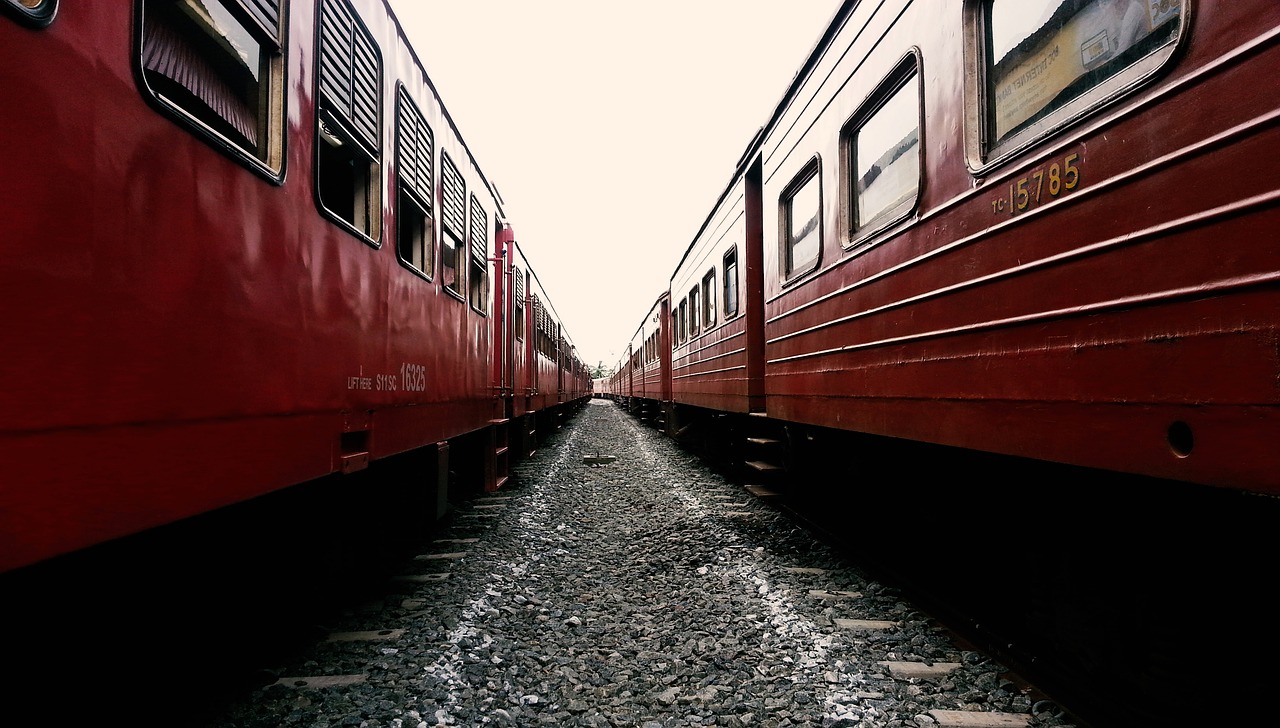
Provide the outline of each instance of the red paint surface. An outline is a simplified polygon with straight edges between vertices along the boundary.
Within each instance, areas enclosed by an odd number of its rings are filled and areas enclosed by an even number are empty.
[[[381,2],[356,2],[357,9],[382,50],[383,202],[380,247],[371,246],[322,216],[314,200],[314,4],[290,3],[287,59],[288,84],[285,180],[271,184],[151,104],[135,79],[134,13],[131,3],[64,4],[50,28],[34,31],[0,17],[0,107],[1,197],[7,201],[0,229],[0,381],[0,457],[6,464],[0,487],[0,572],[334,472],[355,449],[376,459],[486,428],[503,410],[494,385],[494,321],[398,262],[395,249],[394,89],[403,82],[435,131],[436,154],[449,153],[490,216],[502,210]],[[561,401],[554,366],[538,370],[542,398],[528,401],[532,409]],[[569,399],[590,388],[571,378]],[[417,387],[404,374],[415,369],[423,374]]]
[[[793,87],[669,281],[673,309],[730,241],[745,241],[745,315],[673,347],[674,402],[739,413],[753,408],[758,390],[769,418],[907,438],[1280,495],[1280,251],[1275,242],[1280,223],[1280,107],[1272,90],[1280,70],[1280,5],[1259,2],[1195,3],[1183,47],[1155,78],[976,175],[966,164],[963,8],[915,2],[892,25],[879,14],[868,27],[873,43],[855,22],[830,36],[832,43]],[[844,249],[839,211],[840,133],[867,95],[912,48],[920,49],[923,90],[923,187],[917,208],[866,247]],[[821,159],[823,245],[817,270],[785,285],[779,280],[778,203],[795,174],[815,156]],[[1081,174],[1079,187],[1015,216],[994,214],[992,202],[1018,180],[1074,153]],[[1168,433],[1183,426],[1195,434],[1191,452],[1178,452]],[[763,287],[753,292],[751,278],[759,265]],[[760,339],[762,367],[748,354]]]

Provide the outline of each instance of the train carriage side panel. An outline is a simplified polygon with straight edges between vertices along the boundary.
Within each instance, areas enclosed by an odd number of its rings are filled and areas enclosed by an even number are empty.
[[[562,349],[565,334],[562,324],[551,303],[548,295],[534,271],[530,269],[530,283],[531,309],[528,315],[534,317],[530,323],[532,342],[530,373],[531,388],[529,409],[533,411],[550,410],[561,402],[562,382],[562,369],[565,365]]]
[[[633,396],[638,404],[648,398],[645,375],[646,355],[644,343],[643,325],[632,336],[629,349],[631,353],[629,364],[633,381]]]
[[[532,386],[531,371],[534,340],[531,335],[533,325],[529,283],[531,276],[531,266],[518,242],[514,240],[508,245],[510,296],[505,312],[511,319],[508,328],[510,339],[508,343],[510,354],[508,379],[511,388],[512,416],[521,416],[530,411],[529,391]]]
[[[1280,7],[1273,3],[1175,3],[1142,16],[1133,46],[1085,47],[1089,70],[1054,69],[1080,81],[1061,92],[1079,94],[1055,109],[1049,92],[1013,83],[1027,65],[1059,62],[1046,48],[1068,44],[1109,21],[1100,2],[1071,7],[1080,11],[1027,26],[1013,50],[987,62],[986,4],[859,3],[770,127],[762,149],[768,415],[777,418],[1261,492],[1280,493],[1280,405],[1276,398],[1280,260],[1270,239],[1280,216],[1280,190],[1268,168],[1280,144],[1275,94],[1259,94],[1280,68]],[[1023,118],[1013,103],[1046,104],[1043,115]],[[883,129],[909,130],[897,144],[874,139]],[[908,201],[880,200],[873,193],[905,193]],[[861,221],[862,206],[885,214]]]
[[[164,2],[64,4],[48,27],[33,30],[0,16],[0,73],[8,101],[0,109],[5,159],[25,174],[3,176],[0,192],[14,202],[0,232],[0,306],[13,324],[0,331],[0,376],[14,384],[0,392],[0,453],[10,465],[0,502],[0,571],[77,549],[485,427],[491,417],[489,296],[481,288],[472,302],[443,290],[438,254],[448,213],[437,190],[444,154],[454,164],[467,208],[458,231],[464,256],[478,229],[484,247],[499,205],[383,2],[285,2],[278,29],[229,11],[212,22],[219,28],[243,25],[244,37],[262,39],[264,97],[279,100],[247,118],[227,95],[201,99],[199,83],[183,92],[180,46],[188,18],[172,16]],[[396,154],[403,122],[398,99],[402,89],[432,133],[433,188],[416,203],[430,211],[433,273],[402,262],[399,195],[406,171]],[[361,76],[362,103],[334,98],[316,64],[316,43],[330,44],[337,26],[361,38],[336,72]],[[340,176],[316,165],[346,154],[360,162],[363,178]]]
[[[673,300],[683,303],[689,313],[683,314],[677,309],[678,342],[673,354],[672,397],[676,403],[732,412],[749,412],[746,320],[742,294],[742,253],[747,227],[745,179],[739,178],[687,251],[672,278],[670,287]]]

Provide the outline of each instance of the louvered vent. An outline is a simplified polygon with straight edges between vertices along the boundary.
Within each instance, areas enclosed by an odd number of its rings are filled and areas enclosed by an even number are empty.
[[[280,0],[245,0],[244,5],[249,14],[269,35],[279,45],[281,37],[280,28]]]
[[[514,298],[516,306],[523,307],[524,303],[524,277],[522,271],[518,268],[514,268],[513,271],[515,298]]]
[[[432,132],[423,115],[402,87],[398,95],[398,129],[397,164],[401,183],[408,187],[430,213],[432,207],[434,141]]]
[[[472,257],[483,266],[487,255],[488,242],[486,232],[486,213],[479,204],[474,194],[471,198],[470,211],[471,216],[470,225],[470,241]]]
[[[331,111],[335,112],[356,136],[373,158],[377,159],[379,118],[378,114],[379,62],[375,45],[364,29],[356,22],[354,14],[342,0],[325,0],[322,7],[321,35],[320,90],[332,106]]]
[[[465,231],[465,184],[461,175],[448,156],[443,156],[442,161],[442,197],[443,221],[447,229],[457,236],[463,235]]]

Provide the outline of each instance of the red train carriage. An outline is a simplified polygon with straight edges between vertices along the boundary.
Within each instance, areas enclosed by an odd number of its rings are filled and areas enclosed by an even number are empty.
[[[624,394],[623,384],[626,373],[625,359],[614,365],[611,373],[608,378],[607,389],[609,398],[615,401],[622,401]]]
[[[739,179],[725,196],[681,260],[671,280],[672,312],[669,320],[672,342],[672,389],[674,401],[686,405],[726,412],[743,413],[763,408],[761,357],[763,350],[758,307],[748,309],[746,301],[758,301],[761,289],[760,248],[743,246],[749,228],[758,234],[759,218],[748,216],[743,196],[744,182]]]
[[[564,404],[590,397],[590,373],[578,355],[544,289],[519,246],[513,243],[507,247],[505,287],[511,294],[504,307],[504,317],[510,324],[505,351],[495,353],[495,372],[499,372],[498,385],[506,401],[510,417],[516,418],[518,445],[524,454],[532,453],[540,432],[545,435],[559,426]]]
[[[902,1],[844,4],[757,138],[671,279],[673,406],[684,420],[712,412],[751,412],[771,421],[863,432],[1279,495],[1280,258],[1272,241],[1280,216],[1280,187],[1269,167],[1280,150],[1274,77],[1280,69],[1280,6],[1273,2],[975,0],[943,4]],[[737,266],[740,316],[726,317],[724,274]]]
[[[620,400],[630,395],[630,370],[626,365],[626,359],[619,362],[615,369],[615,374],[612,380],[616,398]]]
[[[495,308],[491,254],[502,279],[505,248],[492,242],[505,223],[503,208],[443,106],[397,22],[384,2],[364,0],[142,0],[132,3],[58,3],[54,0],[0,0],[0,82],[5,168],[0,193],[8,202],[0,231],[1,349],[0,454],[8,465],[0,490],[0,570],[8,570],[335,472],[351,472],[390,455],[427,448],[447,457],[449,442],[468,434],[482,438],[508,415],[494,390]],[[482,470],[488,488],[500,478],[494,448],[467,448],[476,462],[453,462],[455,471]],[[535,407],[560,406],[566,398],[555,396]]]
[[[645,421],[658,421],[663,415],[663,403],[671,401],[671,354],[670,343],[663,337],[668,329],[665,323],[670,314],[668,294],[664,292],[655,302],[634,334],[628,348],[628,359],[624,362],[625,376],[630,384],[626,403],[629,409]]]

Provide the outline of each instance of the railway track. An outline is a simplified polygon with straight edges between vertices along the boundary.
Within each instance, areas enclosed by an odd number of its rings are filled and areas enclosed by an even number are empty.
[[[906,516],[846,509],[838,522],[795,495],[784,497],[728,480],[660,434],[602,402],[584,411],[518,471],[510,489],[457,504],[452,516],[424,539],[399,539],[406,550],[373,549],[376,532],[397,529],[390,519],[339,546],[305,545],[299,533],[279,534],[272,550],[249,538],[240,547],[251,563],[276,565],[254,574],[222,574],[216,565],[233,563],[178,544],[138,543],[126,554],[78,572],[65,571],[42,616],[28,611],[23,664],[32,668],[14,703],[38,718],[106,713],[132,716],[135,724],[211,726],[438,725],[1093,726],[1150,724],[1138,719],[1125,723],[1037,671],[1046,655],[1034,645],[981,630],[942,589],[917,589],[883,553],[896,552],[961,571],[970,583],[985,584],[984,572],[1018,571],[1010,541],[954,529],[993,548],[984,562],[919,538],[925,525]],[[867,554],[849,534],[882,536],[878,518],[900,535],[882,552]],[[334,579],[337,566],[349,560],[364,579]],[[357,560],[348,554],[353,541],[376,553]],[[1123,687],[1117,704],[1137,704],[1133,687]]]
[[[667,440],[604,403],[592,406],[519,470],[510,490],[461,504],[445,528],[400,566],[381,591],[332,615],[325,635],[273,667],[273,684],[241,693],[211,725],[547,725],[978,726],[1069,726],[1071,720],[1038,707],[1038,696],[987,656],[960,643],[891,588],[868,577],[782,513],[714,473]]]
[[[1265,657],[1280,648],[1280,630],[1268,620],[1246,616],[1267,614],[1272,598],[1262,574],[1269,571],[1270,526],[1280,514],[1280,501],[1241,493],[900,441],[856,441],[834,432],[831,440],[815,446],[848,454],[842,465],[827,457],[798,465],[792,452],[790,481],[784,468],[770,474],[721,462],[717,467],[877,578],[899,587],[963,642],[1009,666],[1047,711],[1070,705],[1073,720],[1099,727],[1250,722],[1280,673]],[[1211,687],[1225,669],[1234,688],[1226,692]]]

